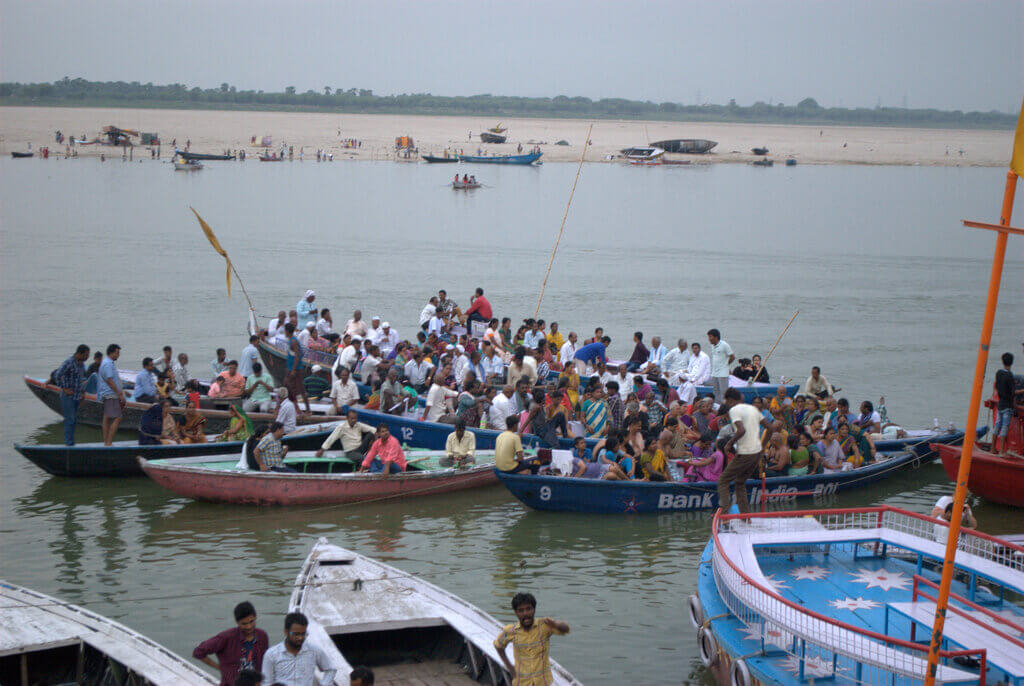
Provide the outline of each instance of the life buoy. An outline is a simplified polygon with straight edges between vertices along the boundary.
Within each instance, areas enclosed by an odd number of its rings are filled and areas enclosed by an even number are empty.
[[[743,659],[737,659],[733,661],[730,672],[732,686],[752,686],[752,681],[751,676],[748,668]]]
[[[690,595],[688,599],[689,616],[691,623],[695,629],[699,629],[704,622],[705,618],[701,602],[696,595]]]
[[[704,666],[709,668],[716,664],[718,660],[719,647],[716,639],[710,628],[702,625],[698,632],[698,640],[700,657]]]

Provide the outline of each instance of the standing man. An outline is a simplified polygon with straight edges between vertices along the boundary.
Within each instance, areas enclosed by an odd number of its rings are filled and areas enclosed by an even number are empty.
[[[187,392],[186,387],[191,377],[188,368],[189,359],[186,353],[179,353],[177,360],[171,369],[174,376],[175,386],[176,393],[183,394]]]
[[[738,389],[730,388],[725,392],[724,403],[734,430],[726,445],[726,452],[732,452],[734,445],[736,455],[725,468],[719,477],[718,488],[719,506],[726,514],[731,506],[730,486],[735,484],[735,497],[741,513],[746,513],[750,511],[746,488],[746,480],[752,477],[760,463],[762,455],[762,440],[759,434],[759,426],[770,429],[770,424],[754,406],[742,402],[742,395]],[[770,430],[766,433],[765,439],[769,438]]]
[[[1009,428],[1014,411],[1014,407],[1019,397],[1024,393],[1024,389],[1015,389],[1015,380],[1012,371],[1012,366],[1014,359],[1012,353],[1007,352],[1002,355],[1003,369],[998,370],[995,375],[994,386],[998,401],[997,410],[997,417],[993,431],[993,441],[992,450],[995,455],[1007,453]]]
[[[577,342],[578,338],[575,331],[570,331],[568,338],[559,348],[559,363],[565,368],[573,364],[574,358],[577,351]]]
[[[284,379],[284,385],[296,403],[301,398],[305,400],[306,412],[310,412],[309,400],[303,384],[302,371],[302,364],[303,350],[295,334],[296,327],[290,322],[285,325],[285,330],[288,337],[286,363],[286,373]]]
[[[296,328],[300,330],[304,329],[307,323],[311,322],[315,324],[317,318],[318,310],[313,305],[317,294],[312,290],[307,290],[302,300],[298,302],[296,310],[297,316],[297,321]]]
[[[105,446],[111,445],[122,416],[122,411],[125,405],[125,397],[122,390],[119,374],[115,363],[120,353],[120,346],[112,343],[107,346],[106,355],[98,370],[97,400],[103,403],[102,433]]]
[[[607,363],[606,349],[611,342],[611,338],[607,336],[603,336],[600,340],[590,343],[579,348],[574,355],[574,359],[579,375],[585,375],[587,364],[593,364],[598,361]],[[571,340],[572,334],[569,335]]]
[[[305,643],[308,621],[303,613],[293,612],[286,615],[284,623],[285,638],[283,642],[275,645],[269,649],[264,657],[263,678],[265,683],[270,684],[278,682],[294,686],[318,686],[318,684],[333,684],[337,668],[331,662],[328,656],[319,648]],[[317,669],[322,672],[322,680],[318,683],[314,674]]]
[[[266,632],[256,627],[256,612],[252,603],[245,601],[234,607],[234,615],[237,626],[226,630],[204,641],[193,650],[193,657],[220,671],[221,677],[220,686],[233,686],[239,673],[244,670],[254,670],[259,673],[262,668],[263,658],[269,647],[269,640]],[[216,661],[209,657],[212,653],[217,655]]]
[[[247,378],[253,374],[253,365],[259,362],[259,352],[257,346],[259,339],[258,335],[254,334],[249,337],[249,343],[243,350],[240,357],[238,371],[242,376]]]
[[[134,382],[133,397],[133,401],[150,404],[155,403],[157,398],[157,391],[155,381],[155,366],[152,358],[147,357],[142,360],[142,368],[137,374]]]
[[[494,646],[511,676],[513,686],[545,686],[553,683],[549,654],[549,644],[551,635],[566,635],[570,630],[568,623],[547,617],[535,621],[536,598],[530,593],[517,593],[512,600],[512,607],[518,619],[518,623],[506,625],[501,633],[494,641]],[[510,642],[513,646],[514,667],[508,660],[506,649]]]
[[[61,405],[64,422],[64,429],[65,445],[70,446],[74,445],[74,434],[77,422],[77,415],[85,384],[85,373],[84,362],[89,356],[90,348],[86,345],[80,344],[73,355],[63,362],[54,375],[54,380],[61,390]]]
[[[714,328],[706,332],[710,343],[711,375],[711,384],[713,388],[716,403],[722,403],[726,392],[729,388],[729,371],[731,363],[736,359],[730,346],[726,341],[722,340],[718,329]]]

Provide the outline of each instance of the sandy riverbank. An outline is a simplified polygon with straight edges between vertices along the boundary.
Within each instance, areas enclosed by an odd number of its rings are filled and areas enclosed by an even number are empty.
[[[219,152],[244,148],[251,154],[259,150],[250,144],[251,136],[271,135],[277,150],[283,143],[310,156],[320,147],[332,152],[335,160],[362,159],[393,159],[395,136],[412,135],[421,153],[440,154],[445,148],[475,155],[478,148],[493,154],[509,154],[540,142],[545,162],[576,162],[590,121],[560,119],[501,119],[502,126],[508,127],[509,143],[485,146],[479,142],[478,132],[497,123],[482,117],[461,117],[187,110],[4,107],[0,109],[0,154],[48,145],[52,152],[63,152],[65,146],[54,143],[55,130],[67,135],[96,137],[105,124],[159,134],[163,144],[162,154],[169,155],[172,138],[182,147],[190,139],[193,152]],[[668,138],[703,138],[719,141],[711,155],[668,157],[703,162],[748,162],[755,159],[749,149],[766,145],[778,162],[791,156],[803,164],[872,164],[950,166],[1006,166],[1012,145],[1013,131],[884,128],[880,127],[822,127],[721,123],[699,123],[596,120],[586,161],[601,162],[625,147]],[[80,155],[119,155],[121,151],[98,145],[77,148]],[[340,141],[349,137],[363,141],[359,150],[342,149]],[[136,148],[135,155],[149,158],[149,153]],[[568,140],[570,146],[555,146],[556,140]]]

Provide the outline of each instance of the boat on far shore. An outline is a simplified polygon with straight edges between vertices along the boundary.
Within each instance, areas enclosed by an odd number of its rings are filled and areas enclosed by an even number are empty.
[[[669,153],[694,154],[708,154],[718,143],[714,141],[703,139],[665,139],[667,140],[655,141],[650,145],[661,148]]]
[[[428,163],[457,163],[459,159],[458,155],[446,156],[426,155],[422,155],[421,158]]]
[[[12,158],[18,159],[19,158],[30,158],[34,156],[34,152],[26,152],[12,151],[11,154]]]
[[[623,149],[619,151],[631,164],[659,164],[666,151],[656,146],[636,146]]]
[[[175,152],[186,160],[222,161],[234,160],[236,156],[228,154],[213,154],[199,153],[179,150]]]
[[[459,156],[459,160],[463,162],[470,163],[504,164],[509,165],[531,165],[538,161],[543,154],[539,152],[526,154],[516,155],[475,156],[469,156],[463,155]]]

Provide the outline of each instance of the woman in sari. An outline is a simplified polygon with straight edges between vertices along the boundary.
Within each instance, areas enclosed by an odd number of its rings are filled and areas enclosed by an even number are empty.
[[[582,410],[584,422],[588,438],[596,438],[606,435],[608,428],[608,409],[607,404],[601,396],[602,391],[600,386],[596,386],[591,392],[589,397],[583,401]]]
[[[163,412],[160,439],[161,444],[181,444],[183,439],[177,417],[170,411],[171,407],[170,401],[161,400]]]
[[[580,378],[577,372],[575,365],[569,364],[559,375],[559,385],[561,388],[561,381],[566,380],[567,384],[564,389],[566,397],[572,408],[578,407],[580,400],[579,394]]]
[[[206,438],[204,434],[204,427],[207,419],[198,413],[195,402],[190,397],[186,402],[185,419],[184,424],[181,430],[183,437],[183,442],[187,444],[206,443]]]
[[[236,405],[232,404],[229,410],[232,416],[228,429],[216,438],[217,441],[243,441],[253,434],[253,425],[250,419],[244,411]]]
[[[850,429],[849,425],[845,423],[841,423],[838,430],[838,434],[837,438],[844,457],[844,461],[851,464],[854,469],[861,466],[863,462],[863,458],[856,440],[850,433]]]

